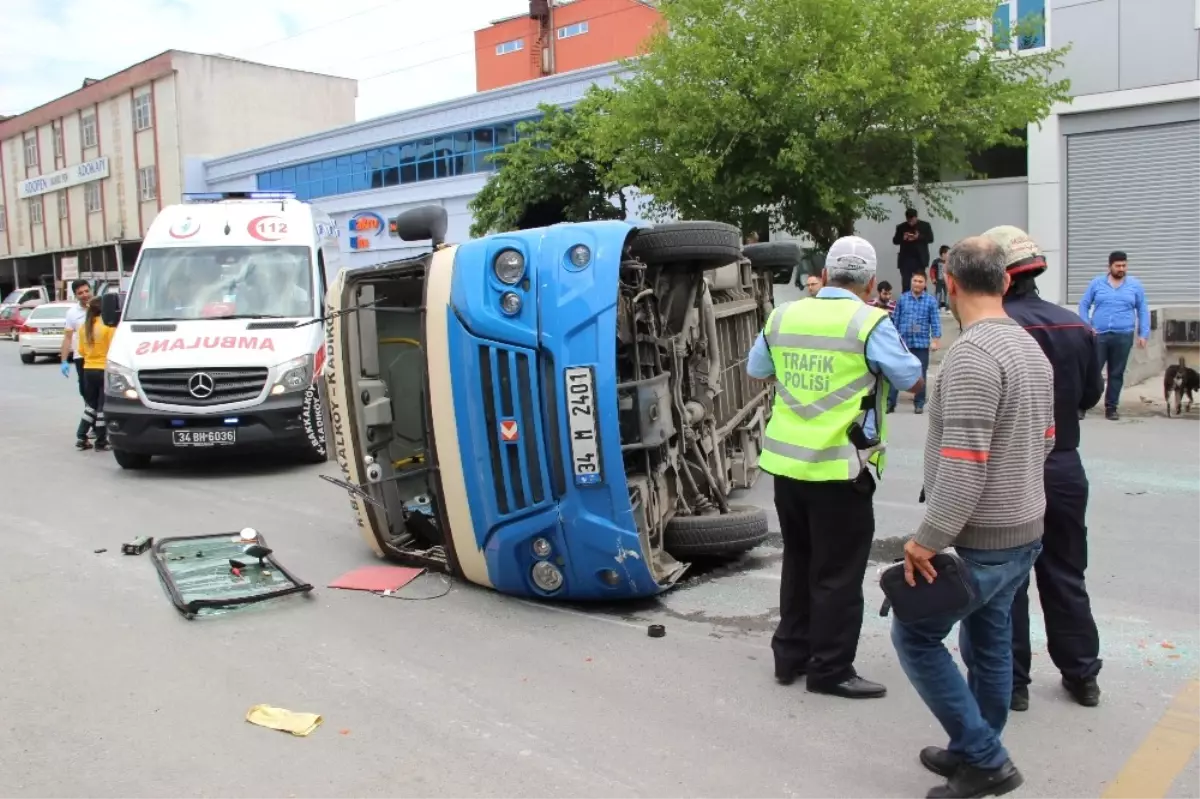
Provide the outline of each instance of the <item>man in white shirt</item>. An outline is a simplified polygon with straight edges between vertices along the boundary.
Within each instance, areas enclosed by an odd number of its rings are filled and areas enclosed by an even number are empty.
[[[91,289],[87,280],[77,279],[71,282],[71,291],[79,303],[67,311],[64,327],[63,341],[60,355],[62,363],[61,370],[64,377],[68,376],[72,361],[76,370],[80,395],[84,397],[83,378],[83,356],[73,348],[73,343],[85,320],[88,305],[91,299]]]

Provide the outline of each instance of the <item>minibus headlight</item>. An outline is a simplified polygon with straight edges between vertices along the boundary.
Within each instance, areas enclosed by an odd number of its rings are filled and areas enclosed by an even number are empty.
[[[106,365],[105,372],[105,395],[134,400],[138,400],[133,370],[113,361],[109,360]]]
[[[507,315],[514,316],[520,312],[522,305],[519,295],[513,292],[507,292],[501,296],[500,303],[502,311]]]
[[[539,537],[533,541],[531,546],[533,553],[536,557],[543,558],[547,557],[551,554],[552,546],[549,540]]]
[[[537,588],[547,593],[552,593],[560,589],[563,584],[563,575],[557,566],[549,561],[539,561],[534,564],[531,574],[532,579]]]
[[[580,244],[571,248],[568,253],[570,262],[578,269],[584,269],[589,265],[592,257],[590,249],[586,245]]]
[[[522,254],[516,250],[508,249],[502,251],[497,255],[493,264],[493,271],[498,280],[507,285],[515,285],[521,280],[525,270],[525,260]]]
[[[286,362],[276,367],[276,379],[271,391],[271,395],[276,395],[298,391],[306,389],[311,383],[311,364],[312,356],[306,355]]]

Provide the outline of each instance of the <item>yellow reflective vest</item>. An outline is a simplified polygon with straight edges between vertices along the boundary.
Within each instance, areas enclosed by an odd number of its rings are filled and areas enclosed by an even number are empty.
[[[866,356],[866,342],[873,329],[888,316],[887,311],[850,298],[807,298],[773,309],[763,334],[772,357],[776,382],[776,395],[759,464],[771,474],[812,482],[855,480],[868,462],[881,477],[885,463],[882,448],[861,452],[850,440],[848,430],[854,422],[864,424],[867,408],[874,408],[878,440],[886,441],[886,418],[883,407],[888,388],[884,378],[871,373]]]

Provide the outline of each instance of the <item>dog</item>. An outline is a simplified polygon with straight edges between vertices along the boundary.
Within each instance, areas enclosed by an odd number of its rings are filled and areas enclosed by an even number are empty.
[[[1193,402],[1193,392],[1200,392],[1200,372],[1187,366],[1184,357],[1180,357],[1179,362],[1167,368],[1164,378],[1164,396],[1167,406],[1167,416],[1171,417],[1173,408],[1175,417],[1181,416],[1184,412],[1190,412]],[[1187,398],[1186,411],[1181,408],[1185,394]]]

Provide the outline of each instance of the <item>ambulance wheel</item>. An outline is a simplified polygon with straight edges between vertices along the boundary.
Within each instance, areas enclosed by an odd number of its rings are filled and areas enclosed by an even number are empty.
[[[756,270],[770,270],[782,268],[791,269],[801,262],[802,251],[798,244],[791,242],[764,242],[747,245],[743,248],[743,253],[751,262],[752,268]]]
[[[685,561],[697,558],[727,558],[746,552],[764,542],[768,536],[768,520],[764,510],[754,507],[731,505],[729,514],[716,513],[708,515],[677,517],[668,522],[664,536],[664,548],[673,557]]]
[[[133,470],[138,470],[143,469],[149,466],[152,458],[152,456],[140,453],[134,453],[114,448],[112,451],[115,460],[122,469]]]
[[[631,244],[632,253],[644,262],[653,265],[684,264],[710,269],[736,262],[741,256],[740,232],[737,227],[719,222],[679,222],[659,225],[639,230]]]
[[[301,414],[307,440],[301,454],[301,459],[306,463],[321,464],[328,460],[328,451],[326,440],[327,423],[323,393],[319,384],[313,384],[306,391]]]

